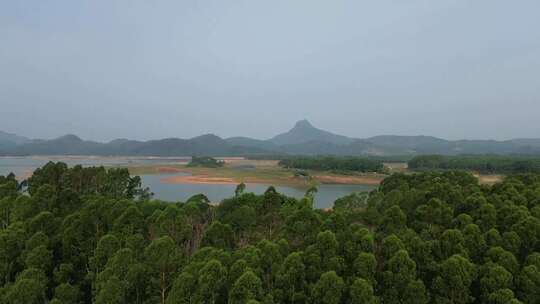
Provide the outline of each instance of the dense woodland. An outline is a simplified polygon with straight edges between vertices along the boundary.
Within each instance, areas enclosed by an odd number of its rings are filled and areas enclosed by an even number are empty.
[[[409,169],[418,170],[471,170],[483,173],[501,173],[505,174],[524,173],[540,173],[540,158],[527,156],[511,156],[489,155],[474,155],[454,156],[432,155],[424,155],[415,157],[408,162]]]
[[[341,171],[372,172],[381,172],[384,167],[382,161],[364,157],[347,157],[325,156],[300,156],[296,157],[283,158],[279,163],[279,165],[285,168],[290,168],[308,170]]]
[[[204,195],[195,196],[186,202],[168,203],[151,199],[148,189],[141,189],[140,179],[129,176],[125,170],[108,170],[101,168],[68,168],[63,163],[49,163],[25,183],[19,184],[12,175],[0,178],[0,302],[8,304],[21,303],[283,303],[401,303],[405,304],[444,303],[540,303],[540,175],[523,175],[508,177],[502,184],[481,187],[472,175],[461,172],[422,173],[411,175],[394,175],[386,179],[378,189],[368,194],[353,194],[337,201],[333,210],[315,210],[311,190],[300,200],[282,196],[271,187],[262,196],[244,192],[240,184],[235,195],[218,206],[210,205]]]

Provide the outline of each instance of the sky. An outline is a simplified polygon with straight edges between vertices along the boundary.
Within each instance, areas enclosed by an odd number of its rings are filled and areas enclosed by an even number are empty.
[[[0,1],[0,130],[35,138],[54,138],[71,132],[85,139],[107,141],[115,138],[152,139],[171,137],[187,138],[207,133],[226,137],[239,135],[265,139],[291,128],[297,120],[308,119],[317,127],[341,134],[360,138],[384,134],[437,136],[448,139],[499,139],[540,137],[540,1],[536,0],[379,0],[375,1],[307,0],[238,1],[206,0],[119,1],[109,0]]]

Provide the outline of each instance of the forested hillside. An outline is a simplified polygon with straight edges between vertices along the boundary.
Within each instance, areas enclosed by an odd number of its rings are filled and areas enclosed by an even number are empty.
[[[412,175],[394,175],[386,179],[378,189],[368,194],[355,194],[339,200],[332,211],[317,210],[312,207],[313,198],[310,190],[302,200],[282,196],[271,187],[262,196],[244,192],[240,185],[235,196],[216,206],[209,205],[204,195],[198,195],[185,202],[167,203],[150,199],[149,190],[141,188],[140,179],[128,176],[127,171],[77,167],[70,169],[60,163],[50,163],[34,174],[27,184],[19,184],[12,176],[0,177],[0,303],[218,303],[396,303],[410,304],[439,303],[540,303],[540,175],[509,176],[502,184],[481,187],[472,175],[460,172],[424,173]]]

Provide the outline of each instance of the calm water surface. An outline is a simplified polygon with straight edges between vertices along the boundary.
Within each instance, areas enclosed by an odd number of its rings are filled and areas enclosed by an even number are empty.
[[[12,172],[19,178],[24,178],[31,174],[36,169],[44,165],[50,161],[59,162],[63,162],[70,166],[73,166],[79,164],[85,166],[127,166],[137,164],[156,164],[185,163],[191,158],[155,158],[133,157],[110,157],[66,156],[30,156],[26,157],[0,157],[0,175],[6,175]]]
[[[158,163],[163,164],[172,163],[185,162],[186,158],[165,159],[159,158],[113,157],[0,157],[0,175],[6,175],[11,172],[15,173],[17,177],[26,177],[37,168],[41,167],[49,161],[61,161],[66,163],[70,166],[78,164],[85,166],[96,166],[100,165],[109,166],[126,166],[136,164],[147,164]],[[166,184],[161,182],[162,178],[169,175],[145,175],[141,176],[144,185],[150,188],[154,194],[154,198],[169,201],[184,201],[193,195],[201,193],[206,195],[213,202],[219,202],[234,195],[235,185],[201,184]],[[332,207],[333,203],[336,199],[347,195],[353,192],[373,190],[375,187],[366,185],[319,185],[318,192],[315,197],[315,208],[322,208]],[[299,198],[304,196],[306,189],[283,186],[277,186],[275,190],[288,196]],[[253,192],[261,195],[271,185],[257,184],[249,184],[246,188],[246,192]]]
[[[234,196],[236,185],[208,184],[171,184],[161,183],[160,179],[168,175],[141,175],[143,183],[149,187],[154,193],[155,198],[168,201],[184,201],[196,194],[203,193],[213,202],[219,202],[224,199]],[[318,185],[318,192],[315,197],[315,208],[325,208],[332,207],[336,199],[347,195],[353,192],[369,191],[375,188],[373,186],[365,185]],[[275,186],[277,191],[288,196],[299,198],[303,197],[307,189],[303,188],[297,188],[286,186]],[[260,184],[248,184],[245,191],[260,194],[264,193],[270,185]]]

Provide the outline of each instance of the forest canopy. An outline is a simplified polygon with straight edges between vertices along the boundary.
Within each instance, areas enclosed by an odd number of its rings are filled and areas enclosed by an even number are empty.
[[[526,173],[540,173],[540,158],[527,156],[511,156],[489,155],[472,155],[454,156],[432,155],[423,155],[415,157],[408,162],[408,168],[416,170],[471,170],[483,173],[501,173],[505,174]]]
[[[101,168],[68,167],[61,163],[49,163],[23,185],[12,175],[0,178],[0,303],[259,303],[394,303],[398,304],[461,303],[540,303],[540,175],[515,175],[494,186],[479,185],[476,177],[464,172],[425,172],[411,175],[397,174],[385,179],[379,188],[369,193],[351,195],[338,200],[333,210],[313,209],[313,196],[309,191],[302,200],[284,196],[271,187],[262,196],[244,192],[245,187],[238,187],[234,196],[212,206],[204,195],[197,195],[184,202],[166,202],[153,200],[138,178],[128,176],[126,172]]]

